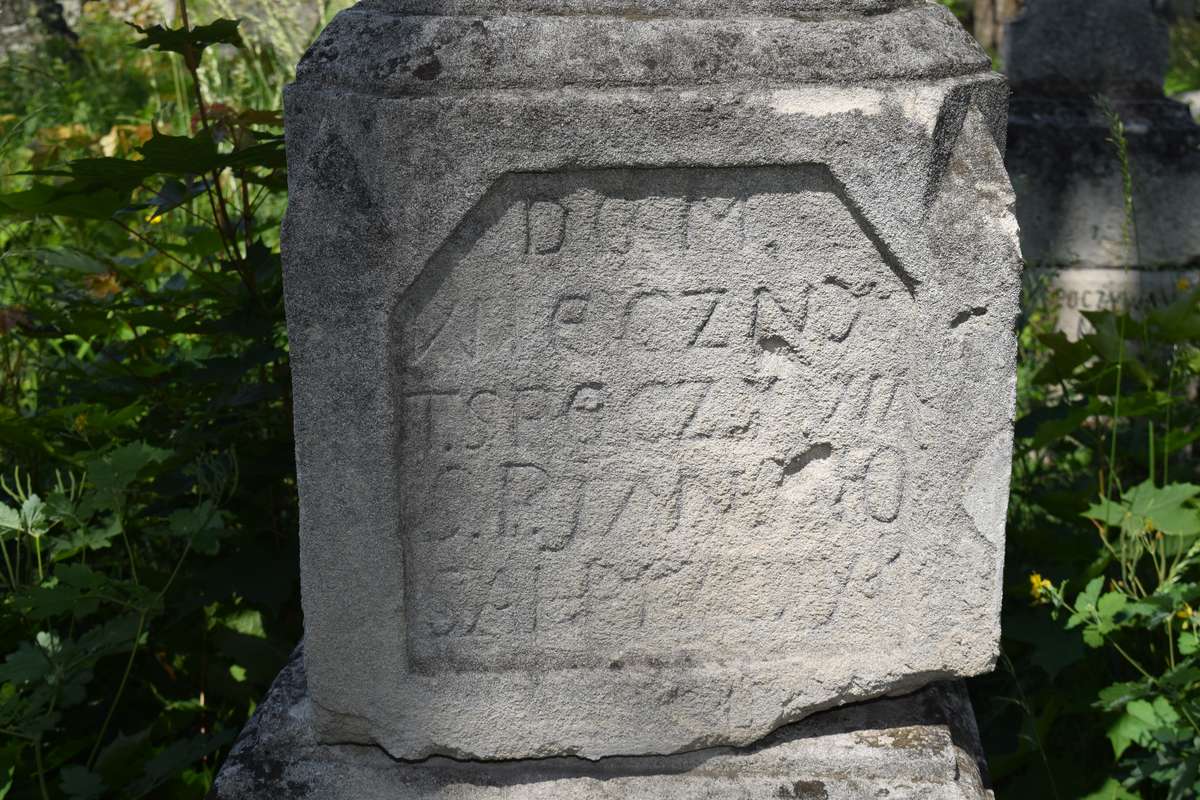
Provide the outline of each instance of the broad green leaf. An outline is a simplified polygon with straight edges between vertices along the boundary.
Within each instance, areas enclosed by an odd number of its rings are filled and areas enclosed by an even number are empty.
[[[1139,700],[1127,705],[1125,709],[1109,727],[1107,731],[1107,736],[1113,748],[1114,758],[1120,758],[1131,744],[1137,743],[1145,740],[1156,723],[1148,723],[1143,717],[1131,712],[1130,707],[1140,702],[1150,709],[1149,703]]]
[[[148,727],[129,735],[121,733],[99,751],[95,767],[109,785],[124,785],[139,777],[142,773],[141,765],[146,760],[152,732],[152,728]]]
[[[63,767],[60,774],[60,786],[70,800],[95,800],[105,795],[107,789],[101,776],[82,766],[72,765]]]
[[[192,739],[173,742],[146,763],[144,777],[131,787],[131,793],[137,796],[148,793],[153,789],[216,750],[232,742],[235,737],[234,732],[226,730],[215,734],[198,736]]]
[[[1142,800],[1141,796],[1131,793],[1125,788],[1114,778],[1109,778],[1099,790],[1088,794],[1080,798],[1080,800]]]
[[[159,25],[144,28],[128,23],[145,37],[133,44],[137,47],[144,49],[155,49],[161,52],[174,52],[182,55],[188,67],[193,69],[199,65],[200,56],[205,49],[215,44],[227,44],[239,47],[243,45],[238,29],[240,21],[221,18],[209,24],[190,28],[184,27],[169,29]]]
[[[22,521],[20,512],[16,509],[10,507],[0,501],[0,531],[22,531]]]
[[[1200,287],[1182,294],[1166,307],[1152,311],[1147,317],[1147,321],[1154,328],[1156,336],[1167,342],[1193,342],[1200,338]]]
[[[1114,616],[1124,608],[1129,598],[1124,593],[1118,592],[1108,592],[1098,599],[1096,606],[1098,615],[1102,621],[1110,622]]]
[[[1072,628],[1091,620],[1104,583],[1104,577],[1096,577],[1090,581],[1083,591],[1077,597],[1075,603],[1076,613],[1072,615],[1068,622],[1067,627]]]
[[[1121,315],[1108,311],[1083,311],[1083,316],[1093,325],[1093,332],[1084,336],[1083,341],[1087,343],[1097,355],[1110,364],[1121,364],[1128,376],[1134,378],[1148,388],[1155,386],[1155,377],[1135,355],[1126,339],[1135,337],[1141,328],[1135,321],[1127,320],[1125,324],[1125,340],[1121,334]]]
[[[1033,449],[1039,449],[1078,430],[1095,412],[1087,405],[1070,406],[1060,405],[1049,409],[1041,408],[1017,421],[1017,437],[1033,439],[1028,445]]]
[[[1160,531],[1167,535],[1179,537],[1191,537],[1200,536],[1200,510],[1191,503],[1200,493],[1200,487],[1192,484],[1169,484],[1160,488],[1147,481],[1125,492],[1119,501],[1107,500],[1090,506],[1083,516],[1103,522],[1112,527],[1121,527],[1129,536],[1148,530]]]
[[[59,185],[37,183],[27,190],[6,194],[0,194],[0,214],[23,216],[45,215],[94,220],[109,220],[119,211],[130,204],[133,186],[125,185],[117,186],[94,179],[84,180],[72,180]]]
[[[47,656],[43,649],[30,642],[21,642],[15,651],[9,654],[0,668],[0,683],[11,681],[18,685],[41,680],[49,673],[50,665]]]
[[[37,494],[32,494],[23,503],[20,514],[22,527],[26,533],[35,538],[39,538],[46,533],[49,524],[45,512],[46,508],[45,504]]]
[[[1171,596],[1158,594],[1136,601],[1132,601],[1127,604],[1125,610],[1130,617],[1136,617],[1142,619],[1145,625],[1152,627],[1162,624],[1176,612],[1183,601]]]
[[[221,158],[217,146],[209,134],[202,132],[193,137],[185,136],[172,136],[155,131],[154,136],[138,149],[144,159],[141,163],[159,173],[182,175],[200,175],[221,167]]]
[[[1142,683],[1134,682],[1124,682],[1110,685],[1098,693],[1100,707],[1107,711],[1123,708],[1128,703],[1142,698],[1152,693],[1153,689]]]
[[[34,255],[43,265],[65,269],[72,272],[87,274],[96,274],[108,272],[112,269],[112,264],[100,260],[85,252],[69,247],[59,247],[57,248],[42,248],[34,251]]]
[[[1039,341],[1050,351],[1051,357],[1035,376],[1033,382],[1037,385],[1056,385],[1069,378],[1077,368],[1093,357],[1093,352],[1084,341],[1071,341],[1060,331],[1038,337]]]
[[[88,525],[74,528],[65,534],[53,538],[52,557],[56,560],[65,560],[85,550],[101,550],[111,547],[112,541],[121,534],[123,528],[120,518],[116,515],[111,515],[106,524]]]
[[[1185,687],[1200,680],[1200,666],[1196,666],[1184,663],[1179,665],[1173,669],[1167,671],[1159,680],[1161,685],[1169,687]]]
[[[88,477],[99,493],[111,497],[123,493],[138,476],[141,471],[152,464],[161,463],[171,456],[171,452],[150,446],[140,441],[120,446],[101,455],[94,457],[87,462]]]
[[[219,547],[219,537],[223,530],[223,520],[214,505],[208,500],[193,508],[177,510],[171,514],[168,520],[170,530],[172,534],[188,540],[196,551],[209,555],[217,554]]]

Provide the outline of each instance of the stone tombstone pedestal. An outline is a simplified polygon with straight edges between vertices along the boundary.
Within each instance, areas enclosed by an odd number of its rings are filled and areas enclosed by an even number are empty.
[[[285,231],[285,270],[295,386],[306,638],[301,706],[309,758],[334,758],[335,745],[380,746],[412,786],[406,797],[622,797],[593,775],[575,774],[561,793],[451,791],[409,761],[446,757],[478,763],[471,782],[486,785],[490,761],[623,758],[631,770],[682,769],[652,758],[749,745],[816,712],[991,670],[996,657],[1014,394],[1019,255],[1003,152],[1007,88],[973,40],[941,5],[901,0],[368,0],[338,16],[306,56],[286,97],[291,195]],[[881,790],[889,778],[862,765],[867,746],[854,737],[843,767]],[[896,796],[979,797],[948,770],[937,792]],[[796,783],[823,761],[805,755],[785,770]],[[896,712],[916,723],[929,689]],[[644,796],[676,797],[652,781]],[[740,761],[723,772],[736,788]]]
[[[1186,106],[1163,96],[1163,84],[1169,61],[1169,4],[1147,0],[1025,0],[1024,9],[1008,26],[1004,59],[1013,88],[1007,163],[1015,188],[1024,254],[1031,267],[1029,276],[1058,307],[1060,328],[1073,338],[1089,328],[1079,312],[1099,309],[1143,311],[1167,304],[1191,283],[1200,260],[1200,227],[1194,223],[1200,211],[1200,131]],[[1128,144],[1135,226],[1128,226],[1121,164],[1107,119],[1094,98],[1104,96],[1123,120]]]

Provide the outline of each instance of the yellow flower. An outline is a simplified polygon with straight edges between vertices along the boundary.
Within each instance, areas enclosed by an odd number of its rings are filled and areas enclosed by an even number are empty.
[[[90,294],[99,301],[120,293],[122,289],[114,272],[107,272],[102,274],[90,275],[84,280]]]
[[[1046,593],[1053,589],[1053,585],[1051,581],[1042,577],[1040,574],[1036,572],[1030,575],[1031,593],[1033,600],[1039,604],[1047,601]]]
[[[1184,603],[1184,607],[1179,611],[1175,615],[1183,621],[1183,626],[1185,629],[1194,624],[1195,611],[1192,608],[1189,603]]]
[[[145,217],[145,222],[154,225],[161,224],[165,215],[155,211]]]
[[[1188,291],[1191,287],[1191,283],[1187,277],[1181,277],[1177,283],[1177,288],[1180,292],[1184,292]]]
[[[81,434],[86,431],[88,423],[88,415],[81,413],[73,420],[73,427],[76,432]]]

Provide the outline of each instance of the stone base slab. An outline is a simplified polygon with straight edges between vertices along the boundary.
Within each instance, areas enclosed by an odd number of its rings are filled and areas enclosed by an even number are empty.
[[[754,745],[745,748],[717,747],[669,756],[610,757],[596,761],[568,758],[482,763],[437,757],[414,763],[394,760],[380,749],[361,745],[319,745],[311,729],[311,707],[301,649],[297,650],[233,748],[217,779],[212,800],[265,800],[286,797],[298,800],[553,800],[595,799],[648,800],[697,800],[701,798],[789,798],[800,800],[860,800],[867,797],[894,800],[980,800],[990,797],[974,716],[963,683],[936,683],[914,693],[826,711],[779,730]]]

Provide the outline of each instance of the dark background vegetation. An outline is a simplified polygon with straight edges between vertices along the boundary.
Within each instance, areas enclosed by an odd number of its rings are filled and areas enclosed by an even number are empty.
[[[122,0],[86,4],[81,19],[52,19],[0,66],[0,698],[0,798],[203,798],[226,751],[301,634],[296,558],[297,528],[287,344],[281,299],[278,229],[287,198],[279,94],[304,46],[335,7],[312,1],[299,16],[266,1],[240,26],[222,0],[192,0],[188,18],[161,29],[161,3]],[[971,685],[999,797],[1191,798],[1200,784],[1200,645],[1192,609],[1200,607],[1200,528],[1196,386],[1200,370],[1200,292],[1181,284],[1179,303],[1143,318],[1093,313],[1094,333],[1074,344],[1055,332],[1050,311],[1031,307],[1022,325],[1018,438],[1010,526],[1003,652],[998,672]],[[1197,26],[1179,22],[1169,92],[1200,88]],[[1113,159],[1122,159],[1121,119],[1113,116]],[[972,5],[947,2],[969,22]]]

